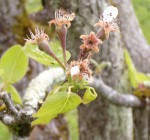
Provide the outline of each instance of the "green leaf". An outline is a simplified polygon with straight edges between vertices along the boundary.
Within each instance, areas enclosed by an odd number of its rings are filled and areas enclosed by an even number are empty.
[[[125,61],[127,65],[129,74],[129,79],[132,87],[136,88],[136,86],[137,88],[139,83],[143,83],[145,81],[149,81],[150,79],[150,77],[146,75],[143,73],[138,72],[135,67],[129,54],[127,50],[125,49],[124,51]]]
[[[0,85],[3,81],[1,77],[2,76],[4,72],[3,69],[0,69]]]
[[[63,83],[60,83],[54,86],[53,90],[49,93],[47,97],[52,96],[50,95],[57,94],[59,92],[66,92],[68,90],[69,84],[68,82],[64,82],[66,83],[61,84]]]
[[[3,69],[0,69],[0,77],[3,75],[4,71]]]
[[[44,124],[49,123],[51,119],[52,119],[58,115],[64,113],[73,109],[77,107],[82,101],[80,97],[76,94],[71,92],[60,92],[56,94],[54,94],[52,95],[47,97],[46,100],[42,106],[37,113],[32,116],[37,117],[37,119],[32,122],[32,125],[40,124]]]
[[[0,140],[12,140],[12,136],[7,126],[5,125],[0,121]]]
[[[85,92],[83,96],[83,103],[85,104],[89,103],[97,98],[97,93],[96,93],[94,88],[90,87],[87,87]]]
[[[59,66],[58,62],[54,60],[51,56],[40,50],[39,50],[37,45],[29,44],[31,43],[26,43],[23,49],[27,56],[33,59],[42,64],[49,66]],[[62,63],[63,61],[63,57],[62,50],[60,44],[51,42],[50,45],[51,49],[54,53],[61,61]],[[69,52],[68,51],[66,52],[67,60],[69,60],[70,56],[71,56]]]
[[[22,100],[18,92],[13,85],[8,84],[5,89],[8,93],[11,93],[12,100],[17,104],[22,104]]]
[[[21,46],[19,45],[14,45],[16,46],[12,46],[9,50],[8,49],[2,57],[0,63],[0,69],[4,70],[3,71],[3,74],[1,76],[2,80],[6,82],[7,83],[14,83],[19,81],[25,74],[27,70],[28,66],[28,58],[27,58],[22,50]]]

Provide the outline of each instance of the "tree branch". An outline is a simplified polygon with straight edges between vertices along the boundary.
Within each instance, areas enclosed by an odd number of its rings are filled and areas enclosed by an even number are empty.
[[[0,96],[1,98],[5,104],[8,112],[9,113],[13,115],[17,115],[18,113],[17,109],[15,108],[13,103],[9,95],[6,91],[2,92],[1,91]]]
[[[43,72],[39,74],[36,78],[32,80],[27,89],[25,95],[23,99],[24,104],[22,109],[20,106],[14,106],[13,102],[7,92],[2,92],[0,93],[0,97],[3,101],[5,103],[6,107],[7,110],[5,110],[2,112],[0,112],[0,120],[6,125],[10,127],[13,133],[14,137],[17,137],[14,139],[19,139],[19,137],[22,137],[23,138],[29,135],[32,129],[31,127],[31,123],[33,120],[32,114],[37,110],[38,110],[39,106],[38,107],[39,100],[43,100],[45,98],[46,94],[46,92],[50,86],[52,89],[53,84],[55,84],[65,79],[65,74],[62,68],[51,68],[51,69],[43,71]]]
[[[93,87],[97,89],[98,92],[100,92],[100,94],[112,103],[116,105],[124,106],[129,107],[140,107],[144,105],[141,100],[137,99],[139,98],[131,94],[120,93],[117,91],[106,85],[100,78],[98,79],[95,78],[93,83],[92,84]]]
[[[64,80],[65,78],[65,74],[62,68],[52,68],[48,70],[46,70],[41,73],[35,78],[31,81],[27,89],[23,98],[24,108],[25,110],[29,111],[30,114],[32,114],[39,108],[38,103],[39,105],[39,100],[43,100],[44,99],[46,95],[46,90],[47,92],[48,88],[52,88],[53,85],[59,82]]]

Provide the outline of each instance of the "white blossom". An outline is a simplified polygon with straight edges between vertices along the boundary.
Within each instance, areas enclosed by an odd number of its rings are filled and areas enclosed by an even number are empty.
[[[78,66],[75,66],[71,68],[70,73],[71,71],[71,76],[72,76],[76,75],[80,73],[80,70]]]
[[[112,22],[118,15],[118,9],[117,8],[113,6],[110,6],[106,8],[103,13],[103,21],[108,22]]]

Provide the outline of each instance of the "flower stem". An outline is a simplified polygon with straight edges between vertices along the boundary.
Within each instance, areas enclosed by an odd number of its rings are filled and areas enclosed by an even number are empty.
[[[97,37],[102,40],[105,40],[105,32],[103,28],[100,28],[97,32]]]
[[[58,58],[52,51],[51,53],[50,53],[53,58],[57,61],[64,70],[66,70],[65,65],[64,67],[64,63],[63,65],[62,63]]]
[[[43,51],[55,59],[60,65],[65,71],[66,69],[66,67],[64,65],[53,52],[50,48],[49,43],[47,42],[40,42],[42,43],[38,44],[39,49],[42,51]]]
[[[64,62],[65,66],[67,66],[66,53],[66,40],[67,30],[65,26],[61,26],[63,27],[61,29],[57,31],[57,34],[61,43],[61,44],[63,55]]]

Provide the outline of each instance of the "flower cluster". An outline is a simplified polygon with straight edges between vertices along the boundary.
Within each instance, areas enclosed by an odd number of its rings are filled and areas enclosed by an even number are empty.
[[[100,30],[100,34],[98,31],[97,34],[91,31],[89,35],[81,35],[80,38],[82,39],[83,43],[84,44],[80,45],[80,50],[81,48],[79,59],[78,61],[74,61],[70,63],[69,67],[68,72],[67,74],[72,76],[73,79],[79,78],[77,79],[81,80],[85,80],[89,81],[89,79],[91,79],[92,72],[89,67],[90,60],[94,52],[97,53],[99,52],[99,45],[102,44],[102,36],[99,36],[103,34],[103,31],[107,38],[109,37],[109,33],[112,31],[118,31],[118,22],[117,24],[118,9],[112,6],[111,6],[107,8],[106,8],[103,13],[101,18],[100,18],[99,22],[95,24],[95,26],[99,26],[104,30]]]
[[[53,23],[54,24],[56,28],[56,33],[61,44],[62,52],[64,60],[63,64],[50,48],[49,43],[49,39],[48,35],[44,33],[44,29],[42,27],[40,31],[40,29],[36,27],[35,30],[35,34],[33,34],[30,29],[31,38],[24,39],[27,41],[27,42],[38,45],[39,49],[45,52],[54,58],[66,72],[68,77],[69,76],[73,79],[77,79],[81,81],[84,80],[88,81],[91,80],[92,74],[92,72],[89,67],[90,61],[91,58],[94,53],[98,53],[99,51],[99,47],[102,43],[102,36],[100,35],[104,34],[108,39],[110,31],[118,31],[118,22],[117,20],[118,12],[117,8],[113,7],[114,6],[109,6],[109,7],[105,9],[99,21],[95,25],[95,26],[99,26],[104,30],[100,30],[100,34],[99,32],[96,33],[91,31],[89,35],[81,35],[80,38],[81,38],[83,43],[80,46],[81,51],[80,52],[79,59],[76,61],[72,61],[68,66],[66,59],[66,38],[68,27],[69,29],[71,25],[71,21],[75,18],[75,14],[72,12],[66,12],[65,10],[59,9],[55,11],[55,19],[51,20],[49,23],[50,27]]]

